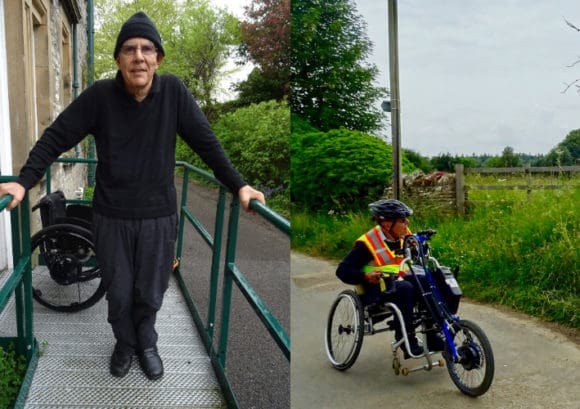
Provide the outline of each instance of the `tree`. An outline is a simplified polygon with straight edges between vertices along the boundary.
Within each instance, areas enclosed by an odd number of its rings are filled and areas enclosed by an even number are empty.
[[[433,170],[433,166],[429,160],[429,159],[412,150],[408,149],[403,149],[404,156],[417,168],[425,173],[429,173]]]
[[[207,115],[213,104],[220,71],[235,48],[240,44],[239,23],[235,17],[224,10],[212,6],[208,0],[188,0],[184,2],[176,2],[172,0],[144,0],[116,1],[96,0],[95,5],[97,21],[97,29],[95,37],[95,70],[96,78],[109,78],[115,75],[117,69],[112,56],[115,42],[121,26],[131,15],[138,11],[144,11],[154,22],[160,33],[166,53],[166,57],[158,72],[170,72],[180,77],[199,101]]]
[[[476,163],[475,159],[471,157],[459,156],[453,156],[449,153],[445,153],[431,158],[430,162],[433,168],[440,171],[449,172],[455,172],[455,164],[463,164],[467,169],[467,167],[471,168],[476,167]]]
[[[300,115],[314,126],[324,131],[344,127],[348,129],[369,132],[379,129],[384,114],[378,105],[378,99],[386,95],[386,90],[372,85],[378,74],[376,66],[364,63],[372,49],[372,45],[366,33],[366,24],[357,13],[352,0],[296,0],[292,2],[291,100],[291,109],[293,114]]]
[[[579,81],[580,83],[580,78],[579,78],[570,83],[567,83],[563,92],[564,94],[570,87],[575,86],[576,88],[578,93],[580,93],[580,86]],[[570,27],[578,32],[580,32],[580,28],[579,28],[567,20],[565,20],[566,24]],[[580,59],[578,59],[571,64],[567,67],[574,67],[575,65],[580,63]]]
[[[238,93],[237,106],[246,106],[255,103],[272,100],[280,101],[286,99],[287,93],[287,88],[289,88],[288,80],[285,82],[275,76],[267,77],[259,67],[255,67],[248,76],[247,79],[236,84],[234,88]]]
[[[242,55],[257,65],[248,80],[242,82],[236,87],[240,94],[240,99],[255,102],[273,99],[280,100],[288,96],[290,92],[290,0],[253,0],[251,4],[244,9],[247,20],[241,22],[241,31],[243,42],[240,48]]]
[[[540,161],[540,165],[547,166],[559,166],[576,165],[580,159],[580,129],[577,129],[570,132],[563,141],[554,148]]]
[[[515,154],[513,148],[507,145],[502,152],[502,156],[495,156],[488,159],[485,163],[485,167],[517,167],[522,165],[521,159],[519,155]]]
[[[505,167],[514,167],[521,166],[521,161],[520,157],[515,154],[513,148],[509,146],[506,146],[502,152],[501,158],[501,162],[504,168]]]

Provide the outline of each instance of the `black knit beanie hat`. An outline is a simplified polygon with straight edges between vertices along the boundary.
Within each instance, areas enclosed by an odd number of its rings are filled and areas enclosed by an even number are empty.
[[[144,12],[138,12],[130,17],[122,26],[116,42],[114,53],[114,58],[116,59],[124,42],[128,39],[136,37],[142,37],[151,40],[155,45],[160,53],[164,56],[165,54],[164,49],[163,49],[160,36],[154,24]]]

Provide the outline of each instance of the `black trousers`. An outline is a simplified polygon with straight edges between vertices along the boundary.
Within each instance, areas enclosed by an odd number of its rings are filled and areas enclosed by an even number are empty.
[[[388,282],[388,293],[382,293],[378,285],[365,285],[365,295],[362,296],[363,303],[367,304],[381,302],[393,302],[400,310],[404,320],[406,329],[408,333],[414,333],[413,322],[413,310],[417,300],[416,295],[416,290],[411,282],[405,280],[403,281],[397,280]],[[398,341],[402,336],[402,330],[399,322],[395,319],[395,337]]]
[[[172,264],[177,233],[177,215],[148,219],[119,219],[93,214],[93,231],[98,262],[102,273],[102,282],[106,290],[106,298],[108,302],[108,319],[117,342],[116,348],[127,353],[142,350],[156,346],[158,335],[155,329],[156,314],[160,309],[172,270]]]

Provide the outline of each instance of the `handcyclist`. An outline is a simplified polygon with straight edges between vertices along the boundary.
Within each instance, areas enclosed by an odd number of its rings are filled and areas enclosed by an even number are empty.
[[[353,247],[338,266],[336,274],[339,279],[348,284],[361,286],[361,299],[365,304],[388,302],[392,302],[400,309],[408,336],[410,351],[413,355],[420,355],[424,352],[415,335],[412,319],[413,309],[417,300],[415,288],[409,281],[394,279],[399,270],[399,265],[404,257],[395,254],[396,250],[401,250],[404,236],[411,233],[408,228],[409,218],[413,213],[412,209],[402,202],[394,199],[382,199],[370,204],[369,209],[377,225],[359,237],[355,242]],[[400,340],[403,335],[400,323],[395,319],[395,340]],[[403,343],[403,349],[405,360],[410,356]],[[385,272],[390,273],[393,278],[383,278]]]

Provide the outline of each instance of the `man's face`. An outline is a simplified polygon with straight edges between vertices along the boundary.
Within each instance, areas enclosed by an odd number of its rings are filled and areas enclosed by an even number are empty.
[[[399,238],[404,236],[406,232],[409,221],[409,219],[405,218],[401,218],[403,219],[399,219],[395,220],[393,225],[392,226],[392,230],[396,238]]]
[[[391,221],[384,220],[380,224],[384,231],[387,232],[396,239],[404,237],[406,233],[408,224],[410,220],[406,218],[402,218]]]
[[[158,53],[153,42],[148,39],[142,38],[131,38],[124,42],[117,57],[117,65],[122,74],[127,91],[133,94],[140,94],[148,92],[152,83],[154,74],[163,59],[163,55]]]

